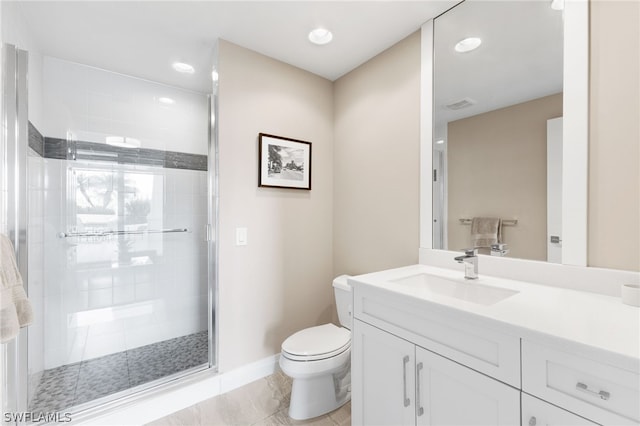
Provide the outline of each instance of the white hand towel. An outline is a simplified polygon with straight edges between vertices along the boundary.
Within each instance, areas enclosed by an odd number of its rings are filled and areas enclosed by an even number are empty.
[[[10,341],[18,334],[20,327],[24,327],[30,325],[33,321],[33,313],[31,305],[24,290],[22,278],[18,270],[12,243],[6,235],[0,234],[0,342],[3,343]]]
[[[472,220],[471,229],[471,246],[477,248],[490,248],[492,244],[497,244],[502,242],[502,226],[501,219],[497,218],[474,217]]]

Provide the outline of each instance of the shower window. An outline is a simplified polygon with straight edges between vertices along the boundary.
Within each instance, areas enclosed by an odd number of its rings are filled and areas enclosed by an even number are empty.
[[[113,169],[87,168],[79,168],[71,167],[69,170],[70,176],[68,180],[72,185],[74,215],[76,219],[75,227],[86,232],[103,232],[110,229],[116,229],[118,224],[118,217],[124,217],[123,223],[125,230],[140,230],[148,227],[152,205],[152,200],[156,205],[156,209],[162,209],[162,191],[163,181],[162,176],[124,171],[119,172]],[[152,199],[155,186],[161,188]]]
[[[97,245],[101,250],[88,250],[77,255],[76,263],[89,263],[97,261],[109,261],[112,265],[143,264],[153,263],[153,258],[162,255],[162,240],[157,240],[158,244],[149,245],[149,238],[143,231],[162,231],[163,221],[164,189],[164,175],[106,168],[85,168],[69,167],[67,180],[71,186],[70,213],[68,225],[69,235],[77,235],[78,241],[85,242],[93,241],[97,243],[105,242],[113,246],[106,252],[102,246]],[[128,236],[124,238],[114,238],[118,236]]]

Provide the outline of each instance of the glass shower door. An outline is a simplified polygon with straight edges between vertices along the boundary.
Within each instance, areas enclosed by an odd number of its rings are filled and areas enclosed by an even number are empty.
[[[209,269],[207,137],[208,96],[54,59],[45,58],[45,104],[67,112],[63,118],[52,112],[50,123],[42,132],[44,149],[41,156],[42,228],[42,262],[29,264],[34,271],[41,267],[42,285],[42,305],[36,314],[43,336],[28,349],[42,368],[31,368],[28,410],[35,412],[77,412],[157,386],[211,366]],[[114,135],[135,134],[140,145],[135,147],[109,144]],[[55,137],[59,120],[70,119],[65,138]],[[174,105],[160,105],[155,101],[168,92],[179,100]],[[192,143],[190,149],[197,152],[181,152],[184,138],[194,137],[205,146]],[[37,218],[30,218],[30,227],[37,223]],[[87,103],[78,103],[77,98],[88,99]]]
[[[56,411],[79,405],[200,366],[208,366],[206,214],[206,197],[199,192],[206,189],[206,172],[160,169],[144,166],[115,165],[77,159],[48,164],[50,191],[57,192],[61,203],[60,215],[46,216],[47,228],[58,231],[45,234],[45,275],[50,278],[46,284],[45,371],[31,405],[32,410]],[[54,177],[60,177],[57,190]]]

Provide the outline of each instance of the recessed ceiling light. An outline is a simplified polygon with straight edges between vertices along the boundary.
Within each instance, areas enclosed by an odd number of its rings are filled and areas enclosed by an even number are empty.
[[[165,97],[160,97],[159,99],[158,97],[158,102],[166,105],[170,105],[175,104],[175,100],[171,98]]]
[[[332,41],[333,36],[330,30],[322,28],[316,28],[309,33],[308,37],[311,42],[318,45],[324,45]]]
[[[551,3],[551,8],[554,10],[560,11],[564,9],[564,0],[552,0]]]
[[[141,142],[136,139],[128,137],[114,136],[110,136],[105,138],[108,145],[120,147],[125,148],[137,148],[141,146]]]
[[[455,50],[460,53],[464,53],[469,52],[479,47],[482,42],[480,38],[474,37],[470,37],[462,40],[458,42],[455,46]]]
[[[172,64],[172,67],[177,71],[183,73],[193,74],[195,71],[194,67],[191,65],[186,63],[176,62]]]

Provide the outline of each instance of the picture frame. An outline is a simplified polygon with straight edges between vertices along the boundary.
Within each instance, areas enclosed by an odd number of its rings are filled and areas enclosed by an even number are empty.
[[[267,187],[311,190],[311,142],[263,133],[259,133],[259,187]]]

